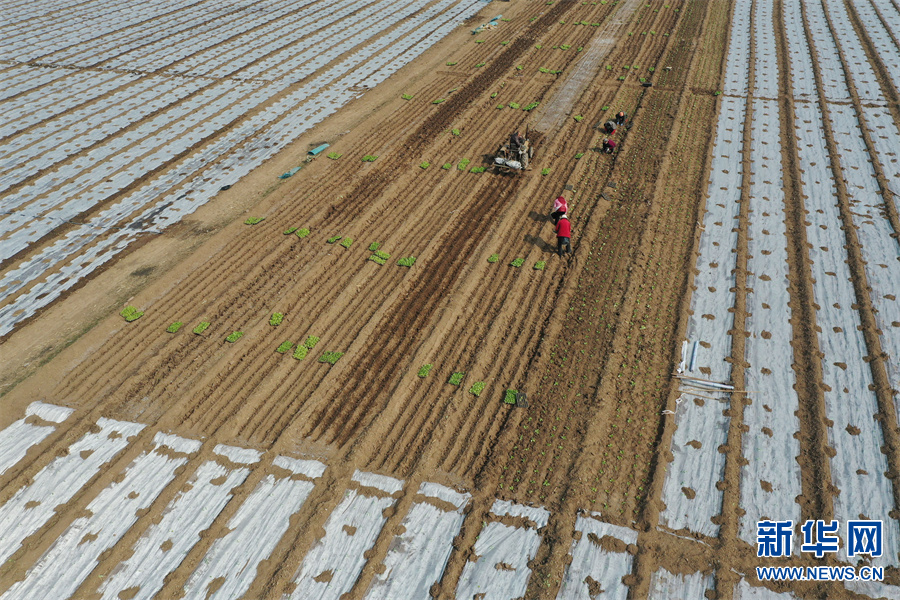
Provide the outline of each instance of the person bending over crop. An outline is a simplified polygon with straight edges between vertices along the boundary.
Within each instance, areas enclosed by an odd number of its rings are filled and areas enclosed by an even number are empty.
[[[555,226],[556,226],[561,216],[567,213],[568,210],[567,203],[564,197],[560,196],[554,200],[553,209],[551,213],[551,217]]]
[[[616,125],[620,126],[624,125],[626,121],[627,115],[624,111],[620,111],[616,116],[615,121]]]
[[[612,154],[615,150],[617,145],[615,141],[611,139],[604,139],[602,148],[604,152],[608,154]]]
[[[571,226],[566,214],[562,214],[559,219],[556,225],[557,244],[558,254],[561,258],[563,254],[563,249],[565,246],[565,252],[570,254],[571,250],[570,242],[571,232]]]

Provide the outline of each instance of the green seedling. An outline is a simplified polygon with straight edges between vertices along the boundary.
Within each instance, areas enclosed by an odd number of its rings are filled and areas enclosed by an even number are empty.
[[[509,107],[513,109],[519,109],[520,107],[521,106],[517,103],[509,103]]]
[[[433,101],[432,100],[432,104],[439,104],[445,101],[443,100],[445,99],[440,98]]]
[[[512,20],[508,18],[501,18],[501,21],[504,22],[509,22]]]
[[[145,313],[142,311],[140,311],[135,307],[131,305],[127,305],[119,314],[128,322],[132,322],[140,318]]]
[[[227,336],[226,338],[226,342],[231,343],[233,343],[240,339],[244,335],[243,332],[237,331],[236,331]]]
[[[618,79],[618,80],[623,81],[626,79],[624,75],[623,76],[619,76]]]
[[[444,163],[446,164],[442,165],[442,169],[446,170],[450,170],[452,167],[452,163]]]
[[[460,136],[461,133],[459,129],[452,129],[451,132],[454,136]]]
[[[353,239],[349,237],[344,237],[341,242],[341,246],[342,246],[349,249],[353,242]]]
[[[297,229],[297,227],[292,227],[283,232],[285,236],[295,232]]]
[[[302,239],[306,237],[310,234],[310,230],[307,228],[303,228],[296,231],[296,235],[300,238]]]
[[[540,49],[542,49],[542,45],[536,45],[535,48],[539,50]]]
[[[722,95],[720,94],[723,92],[719,91],[716,91],[715,93],[714,91],[714,96]]]
[[[454,372],[449,379],[447,383],[458,386],[461,382],[465,376],[465,372]]]
[[[304,341],[303,346],[310,350],[312,350],[320,340],[320,338],[316,336],[308,336],[306,340]]]
[[[579,159],[584,156],[584,153],[578,152],[580,153],[576,153],[575,158],[576,160]]]
[[[418,371],[418,377],[422,378],[426,378],[433,366],[432,364],[424,364]]]
[[[446,65],[449,66],[454,66],[458,63],[456,62],[447,62]]]
[[[368,248],[369,251],[374,252],[378,250],[381,244],[380,242],[372,242]]]
[[[362,160],[364,162],[374,162],[379,157],[376,155],[365,155]]]
[[[542,73],[549,73],[550,71],[551,70],[545,67],[541,67],[537,70]]]
[[[584,117],[580,115],[577,115],[573,117],[576,122],[581,122],[584,118]]]
[[[430,163],[428,162],[424,162],[419,165],[422,170],[426,169],[430,167]]]
[[[524,66],[522,65],[517,65],[515,69],[520,71],[524,69]]]
[[[609,109],[609,106],[605,106],[601,107],[601,110],[605,111]]]
[[[539,106],[540,102],[532,102],[524,107],[522,111],[530,111]]]
[[[336,160],[340,159],[342,155],[336,152],[330,152],[330,153],[326,155],[329,159]]]
[[[499,255],[496,253],[493,254],[492,253],[488,259],[488,262],[493,264],[499,261]]]
[[[403,94],[402,93],[401,98],[405,100],[409,100],[413,99],[413,95]]]
[[[484,66],[487,64],[483,62],[475,65],[475,68],[479,68]]]
[[[472,173],[483,173],[486,169],[486,168],[482,166],[477,166],[479,167],[474,167],[469,171]]]
[[[509,41],[504,41],[499,44],[505,46],[507,45],[511,42]]]
[[[560,46],[560,49],[565,50],[567,50],[571,48],[571,45],[567,44],[565,44]]]
[[[272,326],[277,326],[281,324],[284,316],[283,313],[273,313],[270,319],[269,324]]]
[[[475,40],[475,43],[479,43],[477,44],[483,43],[486,41],[484,40]]]
[[[194,335],[195,334],[201,334],[210,326],[210,322],[200,322],[193,330]]]
[[[519,267],[521,267],[524,262],[524,258],[515,258],[510,264],[510,266],[518,268]]]
[[[498,104],[496,108],[499,109],[503,109],[505,108],[505,104]]]
[[[335,352],[325,352],[319,359],[319,363],[327,363],[333,365],[345,354],[342,352]]]
[[[469,392],[478,398],[480,396],[485,387],[485,383],[480,381],[474,383],[472,387],[470,388]]]
[[[326,243],[331,244],[332,244],[342,239],[342,235],[336,235],[326,240]]]
[[[578,47],[575,51],[579,53],[583,51],[583,47]]]
[[[546,265],[546,261],[537,261],[534,266],[534,270],[544,270],[544,269]]]
[[[541,170],[541,175],[547,175],[550,173],[551,169],[548,167]]]
[[[402,258],[397,263],[399,266],[410,267],[415,263],[417,257],[411,256],[410,257]]]
[[[385,265],[386,263],[386,259],[380,257],[374,254],[370,256],[368,260],[375,262],[380,265]]]
[[[507,389],[504,396],[504,403],[512,405],[516,403],[517,390]]]
[[[182,326],[183,326],[183,322],[177,321],[171,324],[171,325],[167,327],[166,331],[169,333],[177,333]]]
[[[458,170],[463,171],[467,168],[468,165],[471,161],[468,159],[462,159],[458,164],[457,166]]]
[[[305,359],[308,354],[309,350],[310,349],[303,345],[298,345],[292,355],[294,359],[301,360]]]
[[[389,256],[391,255],[386,252],[381,250],[377,250],[374,254],[379,258],[384,259],[382,260],[386,260],[391,257]]]
[[[562,25],[566,25],[564,24],[567,22],[563,21],[558,22]]]
[[[265,219],[265,217],[252,217],[245,220],[244,224],[250,225],[254,225],[257,224]]]
[[[276,352],[283,354],[292,349],[294,345],[290,340],[286,340],[277,347]]]

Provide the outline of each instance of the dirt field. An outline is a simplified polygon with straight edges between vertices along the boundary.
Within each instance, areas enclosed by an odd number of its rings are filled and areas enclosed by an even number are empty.
[[[796,7],[813,62],[808,89],[800,79],[788,2],[664,0],[589,2],[517,0],[491,4],[385,81],[330,116],[239,182],[152,239],[145,237],[0,339],[0,448],[9,455],[0,474],[1,598],[100,597],[389,598],[515,598],[900,598],[897,551],[882,558],[886,586],[833,582],[758,582],[755,567],[857,565],[844,555],[801,553],[799,528],[792,558],[759,558],[746,532],[762,519],[841,519],[884,519],[886,549],[896,540],[900,443],[895,398],[898,381],[890,313],[878,303],[894,302],[891,276],[871,275],[870,268],[900,273],[896,232],[879,248],[865,237],[869,221],[900,231],[891,185],[900,193],[886,150],[900,141],[888,127],[879,146],[875,121],[900,126],[897,75],[867,26],[869,11],[886,27],[880,42],[900,53],[900,7],[894,1],[838,0],[874,74],[871,98],[844,45],[837,48],[847,74],[848,98],[836,98],[824,42],[817,41],[813,0]],[[816,197],[798,128],[813,105],[822,111],[822,181],[831,182],[842,256],[851,305],[838,306],[834,324],[826,310],[842,292],[815,288],[829,245],[815,236]],[[855,111],[875,193],[858,192],[849,178],[838,110]],[[512,131],[526,131],[538,148],[530,171],[509,176],[492,173],[493,151]],[[686,387],[673,375],[682,359],[682,340],[700,341],[700,368],[689,375],[727,383],[740,393]],[[549,206],[560,193],[569,200],[574,254],[557,257]],[[718,156],[737,172],[733,223],[716,219]],[[721,255],[734,262],[717,288],[711,281],[716,226],[735,243]],[[871,473],[849,458],[846,468],[880,482],[844,477],[844,434],[882,469]],[[604,122],[623,109],[629,116],[613,156],[600,152]],[[742,9],[748,14],[747,77],[733,78]],[[850,364],[850,379],[836,404],[861,407],[845,424],[827,396]],[[771,514],[756,489],[785,499],[797,514]],[[754,412],[783,402],[783,433]],[[694,498],[714,512],[700,526],[689,525]],[[859,361],[835,356],[853,344],[835,323],[858,337]],[[847,40],[832,6],[824,11],[835,40]],[[52,567],[66,552],[86,555],[83,566]],[[527,392],[527,408],[506,404],[507,390]],[[473,36],[470,31],[502,11],[500,26]],[[760,314],[783,300],[782,326]],[[721,316],[698,309],[706,289],[710,295]],[[740,106],[736,132],[724,124],[730,106]],[[35,243],[47,248],[67,233],[62,227]],[[725,159],[725,131],[742,154]],[[127,305],[144,312],[131,323],[118,314]],[[421,562],[406,572],[404,542]],[[305,164],[306,151],[326,141],[330,147]],[[73,409],[70,414],[35,409],[34,402]],[[712,445],[689,427],[721,433]],[[759,462],[775,475],[750,482]],[[779,205],[770,225],[764,204],[763,197]],[[140,559],[145,570],[116,588]],[[784,252],[774,268],[760,261],[772,252]],[[765,281],[785,282],[772,301]],[[676,458],[704,445],[705,458]],[[669,488],[690,508],[677,513]],[[390,257],[376,265],[370,243]],[[869,413],[853,385],[872,396]],[[276,176],[302,163],[302,169],[287,180]],[[327,352],[342,353],[333,364],[318,360]],[[764,245],[771,229],[777,250]]]

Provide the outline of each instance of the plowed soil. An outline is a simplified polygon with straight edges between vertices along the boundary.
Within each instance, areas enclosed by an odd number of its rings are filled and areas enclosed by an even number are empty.
[[[607,521],[642,532],[630,584],[633,598],[647,597],[650,575],[661,566],[674,573],[718,572],[717,598],[730,598],[735,569],[745,574],[757,563],[751,548],[737,539],[734,513],[739,466],[728,463],[722,538],[686,541],[656,530],[668,455],[677,385],[672,379],[684,334],[728,33],[729,3],[664,0],[641,2],[584,90],[575,97],[560,128],[534,129],[600,28],[572,23],[607,23],[622,8],[614,2],[520,2],[502,8],[511,21],[484,35],[472,36],[470,22],[360,100],[355,101],[189,219],[127,255],[7,337],[1,349],[2,428],[21,417],[28,403],[39,400],[76,409],[74,416],[0,479],[0,503],[102,416],[141,423],[209,444],[226,443],[278,454],[318,458],[330,468],[261,571],[247,597],[280,597],[356,469],[402,478],[410,491],[426,480],[466,489],[475,496],[469,514],[485,513],[497,497],[550,510],[526,598],[554,598],[559,590],[578,510],[598,510]],[[492,173],[493,151],[512,131],[526,132],[538,149],[530,171],[508,175]],[[74,516],[65,510],[0,571],[0,593],[25,572]],[[451,598],[481,525],[481,519],[466,519],[435,597]],[[574,254],[559,258],[548,212],[557,195],[569,199]],[[78,595],[95,598],[101,581],[127,553],[128,537],[105,555]],[[158,597],[174,597],[210,545],[205,540],[187,556]],[[630,122],[615,134],[621,149],[613,156],[598,151],[606,135],[599,126],[622,109]],[[318,157],[290,179],[275,179],[324,140],[341,159]],[[303,361],[274,351],[285,339],[296,343],[311,335],[321,340]],[[826,450],[818,424],[803,438],[814,462]],[[371,560],[348,597],[362,599],[375,572]],[[810,514],[828,509],[826,494],[804,488]],[[502,402],[507,388],[527,392],[527,409]],[[385,531],[393,531],[411,501],[411,491],[388,519]],[[101,476],[70,505],[81,506],[108,482]],[[803,597],[826,597],[832,588],[792,586]],[[391,255],[383,267],[369,260],[371,242]],[[117,313],[127,303],[146,313],[128,324]],[[815,382],[812,345],[797,360]],[[163,496],[140,521],[139,530],[164,510]],[[370,556],[383,558],[391,538],[382,534]],[[316,360],[325,350],[345,353],[333,366]],[[813,328],[798,318],[794,334],[800,339]],[[354,240],[349,249],[326,241],[335,235]],[[284,232],[294,226],[312,231],[305,239]],[[190,332],[201,320],[212,324],[201,336]],[[459,387],[447,383],[453,372],[466,372]],[[397,267],[398,258],[416,256],[411,268]],[[277,328],[268,323],[275,311],[286,315]],[[245,334],[235,344],[222,341],[235,330]],[[176,335],[165,331],[174,320],[185,324]],[[808,487],[822,467],[807,466]],[[477,380],[486,384],[479,396],[468,391]],[[802,418],[817,424],[823,417],[812,410]],[[242,224],[250,216],[266,217],[256,226]],[[790,260],[802,264],[800,240]],[[529,112],[507,106],[541,103]],[[424,364],[434,365],[426,378],[416,374]],[[241,488],[247,495],[262,473]]]

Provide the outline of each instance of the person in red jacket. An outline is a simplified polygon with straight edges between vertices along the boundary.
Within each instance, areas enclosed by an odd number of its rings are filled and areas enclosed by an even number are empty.
[[[566,214],[562,214],[560,217],[555,229],[557,237],[558,256],[563,256],[563,247],[565,247],[565,252],[570,254],[571,250],[570,242],[571,232],[571,226]]]
[[[560,196],[556,198],[553,204],[553,209],[551,213],[551,217],[555,227],[558,222],[561,215],[566,214],[568,211],[567,203],[564,197]]]

